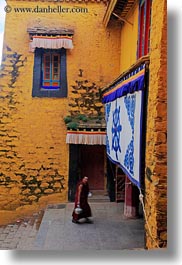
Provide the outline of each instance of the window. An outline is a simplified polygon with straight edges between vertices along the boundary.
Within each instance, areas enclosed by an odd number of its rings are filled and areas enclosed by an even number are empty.
[[[51,89],[56,89],[60,88],[60,54],[59,54],[48,52],[43,55],[43,59],[42,68],[43,73],[42,88]]]
[[[37,48],[35,50],[34,64],[33,83],[32,97],[67,97],[67,87],[66,64],[66,51],[64,48],[56,50]]]
[[[137,57],[140,58],[140,57],[148,54],[149,53],[150,45],[150,33],[151,15],[151,8],[152,0],[141,0],[139,6],[139,26],[138,45],[138,53]]]

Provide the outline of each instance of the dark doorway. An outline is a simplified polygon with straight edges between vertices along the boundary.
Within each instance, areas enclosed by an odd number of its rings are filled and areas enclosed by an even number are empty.
[[[125,180],[126,176],[122,169],[120,167],[116,166],[116,181],[115,186],[116,184],[115,188],[116,196],[116,202],[120,202],[125,200]]]
[[[116,178],[115,173],[116,169],[116,165],[114,164],[107,158],[107,189],[109,197],[111,202],[114,202],[116,197],[115,190],[115,184]]]
[[[75,198],[76,186],[80,178],[81,178],[79,168],[79,145],[74,144],[70,144],[69,147],[69,174],[68,191],[68,200],[70,201],[74,201]]]
[[[81,145],[80,152],[80,157],[81,175],[83,176],[87,176],[89,179],[89,184],[90,190],[104,190],[104,158],[105,146],[93,145]]]
[[[105,146],[101,145],[82,145],[70,144],[69,151],[69,181],[68,200],[70,201],[74,201],[76,186],[81,177],[86,176],[89,178],[89,186],[91,191],[94,190],[103,190],[104,192],[105,186],[104,178],[105,172]]]

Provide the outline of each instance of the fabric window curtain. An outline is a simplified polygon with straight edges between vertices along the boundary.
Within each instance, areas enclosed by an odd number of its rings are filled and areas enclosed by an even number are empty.
[[[30,42],[30,51],[33,52],[35,51],[35,48],[53,49],[62,49],[60,48],[69,49],[73,49],[73,47],[72,36],[54,36],[56,37],[50,36],[33,36],[31,41]]]

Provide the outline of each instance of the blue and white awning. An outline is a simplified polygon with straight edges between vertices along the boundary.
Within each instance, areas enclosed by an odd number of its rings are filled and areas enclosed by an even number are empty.
[[[141,66],[137,72],[133,72],[128,78],[124,80],[120,80],[107,92],[103,94],[103,102],[105,105],[105,114],[107,126],[106,145],[107,150],[107,154],[110,160],[120,166],[133,183],[140,187],[141,148],[142,132],[142,124],[143,102],[143,95],[145,75],[145,65]]]

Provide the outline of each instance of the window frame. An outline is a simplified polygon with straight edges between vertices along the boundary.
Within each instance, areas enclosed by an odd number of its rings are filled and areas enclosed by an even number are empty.
[[[66,54],[66,49],[63,48],[55,50],[49,49],[37,48],[35,49],[34,60],[33,81],[32,97],[59,97],[64,98],[62,97],[67,97],[67,75]],[[43,86],[43,60],[44,56],[46,53],[57,54],[59,54],[60,59],[59,66],[60,71],[59,74],[60,78],[59,79],[60,86],[59,87],[47,86]],[[51,66],[52,68],[52,63]]]
[[[43,54],[42,73],[42,84],[41,88],[44,89],[59,89],[60,87],[60,55],[58,52],[50,51],[51,52],[46,52]],[[57,78],[54,77],[55,73],[55,69],[57,73]],[[55,61],[55,57],[57,57],[57,62]],[[57,66],[55,66],[55,63],[57,63]],[[49,76],[47,79],[47,75]]]
[[[139,4],[139,21],[138,28],[139,26],[138,33],[138,44],[137,55],[137,59],[138,59],[143,56],[148,54],[149,53],[150,45],[150,33],[151,15],[151,10],[152,0],[141,0]]]

